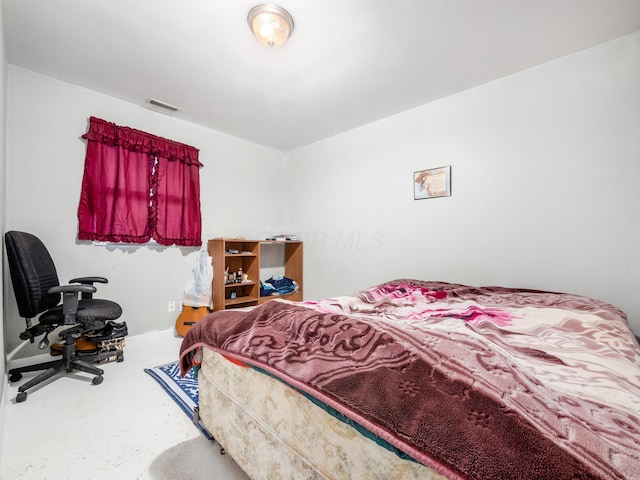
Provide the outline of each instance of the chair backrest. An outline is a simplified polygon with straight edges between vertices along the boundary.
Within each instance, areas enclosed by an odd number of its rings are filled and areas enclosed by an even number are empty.
[[[42,242],[35,236],[28,233],[16,231],[5,232],[5,240],[9,269],[18,308],[20,315],[25,318],[32,318],[45,311],[59,304],[61,297],[60,293],[52,294],[47,293],[50,288],[59,285],[58,275],[53,261],[48,251]]]

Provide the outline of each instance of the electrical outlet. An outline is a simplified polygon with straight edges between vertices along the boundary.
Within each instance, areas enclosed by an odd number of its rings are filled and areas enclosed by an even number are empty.
[[[168,313],[175,312],[176,308],[176,302],[172,301],[171,301],[169,302],[168,303]]]

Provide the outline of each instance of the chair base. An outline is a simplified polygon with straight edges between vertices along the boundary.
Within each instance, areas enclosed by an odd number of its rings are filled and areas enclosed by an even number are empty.
[[[27,366],[16,368],[9,370],[8,375],[11,382],[19,381],[22,377],[22,373],[45,370],[44,371],[18,388],[18,393],[16,397],[16,403],[24,402],[27,398],[28,390],[42,383],[61,372],[63,370],[68,373],[75,371],[81,371],[95,375],[91,383],[98,386],[103,380],[103,370],[91,364],[113,357],[116,354],[118,362],[124,361],[123,352],[105,352],[87,355],[79,356],[75,350],[75,345],[72,343],[64,346],[62,358],[55,360]]]

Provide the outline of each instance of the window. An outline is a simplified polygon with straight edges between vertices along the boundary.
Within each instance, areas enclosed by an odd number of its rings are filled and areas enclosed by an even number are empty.
[[[202,165],[198,159],[198,150],[193,147],[175,142],[127,127],[122,127],[91,116],[88,132],[82,136],[87,142],[87,147],[81,195],[78,211],[79,228],[78,239],[133,243],[145,243],[153,239],[162,245],[201,246],[201,223],[199,169]]]

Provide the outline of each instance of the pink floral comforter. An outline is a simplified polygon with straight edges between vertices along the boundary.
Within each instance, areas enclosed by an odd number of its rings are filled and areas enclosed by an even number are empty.
[[[215,312],[196,324],[185,337],[180,354],[183,372],[190,368],[197,347],[205,347],[264,370],[308,394],[315,397],[420,462],[451,478],[470,479],[625,479],[640,478],[640,350],[621,311],[605,303],[574,295],[496,287],[478,287],[412,280],[396,280],[362,291],[355,295],[301,303],[273,300],[248,312],[227,311]]]

